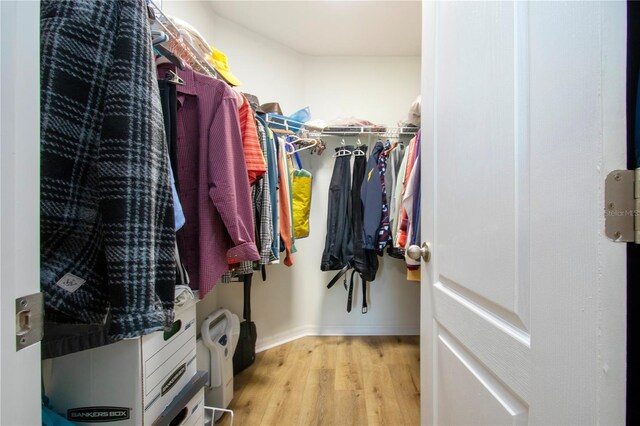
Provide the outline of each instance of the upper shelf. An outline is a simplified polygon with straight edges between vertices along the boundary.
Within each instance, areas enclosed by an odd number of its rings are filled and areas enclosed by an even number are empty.
[[[292,132],[307,131],[316,134],[328,136],[356,136],[364,134],[371,135],[386,135],[390,137],[405,135],[415,135],[420,128],[414,127],[398,127],[376,126],[329,126],[324,128],[308,127],[303,123],[290,119],[267,114],[266,121],[273,126],[280,129],[294,131]]]

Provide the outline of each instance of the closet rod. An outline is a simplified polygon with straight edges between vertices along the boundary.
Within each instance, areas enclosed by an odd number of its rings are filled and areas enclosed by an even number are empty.
[[[186,53],[190,55],[199,71],[210,76],[220,79],[219,75],[215,68],[189,43],[183,39],[179,30],[167,15],[165,15],[160,8],[155,4],[153,0],[147,0],[147,3],[152,10],[155,17],[155,21],[163,28],[169,38],[174,41],[184,49]],[[193,67],[194,64],[189,64]]]

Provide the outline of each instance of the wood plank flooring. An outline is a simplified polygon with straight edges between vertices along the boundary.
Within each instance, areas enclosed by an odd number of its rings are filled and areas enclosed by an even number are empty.
[[[271,425],[419,425],[420,384],[419,371],[419,336],[309,336],[259,353],[254,364],[235,378],[234,387],[234,397],[229,408],[235,411],[234,426]],[[217,424],[223,426],[230,425],[230,418],[226,413]]]

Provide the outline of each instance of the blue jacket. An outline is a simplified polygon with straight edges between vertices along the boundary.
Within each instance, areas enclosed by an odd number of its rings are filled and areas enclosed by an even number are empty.
[[[363,248],[369,250],[377,250],[378,232],[380,227],[382,211],[382,185],[377,163],[380,155],[384,148],[382,143],[379,140],[375,145],[369,158],[366,167],[364,180],[361,189],[361,199],[364,207],[363,226]]]

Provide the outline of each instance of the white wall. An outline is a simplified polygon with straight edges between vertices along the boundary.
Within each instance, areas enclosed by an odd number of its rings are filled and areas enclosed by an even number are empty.
[[[409,107],[420,93],[420,56],[374,57],[368,56],[346,57],[311,56],[305,59],[305,103],[311,107],[312,118],[328,120],[339,117],[350,116],[367,119],[377,124],[395,126],[399,120],[406,120]]]
[[[278,102],[282,108],[285,114],[290,114],[301,108],[304,100],[303,91],[305,78],[304,73],[305,57],[291,49],[263,37],[224,18],[218,16],[215,20],[215,25],[213,30],[215,37],[211,43],[226,54],[229,60],[231,70],[243,83],[239,90],[257,95],[261,103]]]
[[[205,1],[173,0],[163,0],[163,11],[170,16],[175,16],[190,23],[202,34],[209,43],[227,55],[231,72],[242,81],[241,91],[257,95],[261,103],[278,102],[286,115],[301,108],[304,100],[304,75],[305,57],[289,48],[265,38],[252,31],[215,14],[209,3]]]
[[[215,46],[228,56],[231,69],[243,83],[240,89],[258,96],[261,102],[279,101],[286,115],[304,106],[309,106],[313,117],[328,120],[342,116],[357,116],[382,124],[393,125],[406,118],[409,106],[420,92],[420,57],[314,57],[301,54],[214,14],[206,2],[164,0],[164,11],[190,22]],[[311,228],[310,237],[296,241],[297,252],[294,256],[294,266],[272,265],[267,268],[267,282],[263,283],[259,274],[254,274],[252,294],[252,313],[258,329],[258,348],[265,348],[305,334],[417,334],[419,330],[419,283],[406,281],[404,262],[386,257],[382,259],[376,281],[370,285],[369,314],[361,314],[361,288],[357,286],[352,313],[346,313],[346,293],[340,283],[329,290],[325,286],[336,272],[320,272],[320,261],[324,245],[328,188],[334,161],[330,152],[340,139],[327,138],[328,150],[321,156],[305,154],[301,156],[305,167],[313,173]],[[210,297],[199,304],[198,315],[200,319],[217,306],[224,306],[241,315],[242,311],[242,283],[218,284]]]
[[[298,252],[294,256],[294,266],[274,265],[267,268],[268,281],[264,284],[257,273],[254,277],[252,296],[252,313],[258,329],[258,348],[265,348],[304,334],[417,334],[419,330],[420,292],[419,283],[407,281],[404,262],[387,257],[382,258],[376,280],[370,284],[370,297],[369,312],[365,315],[361,314],[361,291],[359,284],[354,295],[354,305],[351,313],[346,312],[346,294],[341,282],[329,290],[326,285],[336,272],[320,272],[320,263],[326,231],[328,189],[334,162],[331,151],[340,143],[340,138],[325,138],[328,148],[322,156],[302,153],[303,166],[313,173],[311,228],[310,237],[295,241]],[[409,106],[420,92],[420,57],[305,57],[304,105],[310,106],[312,117],[328,120],[342,116],[355,116],[379,123],[393,125],[406,118]],[[218,301],[236,312],[241,312],[242,289],[240,284],[218,285]],[[347,143],[355,143],[355,138],[345,138]]]

